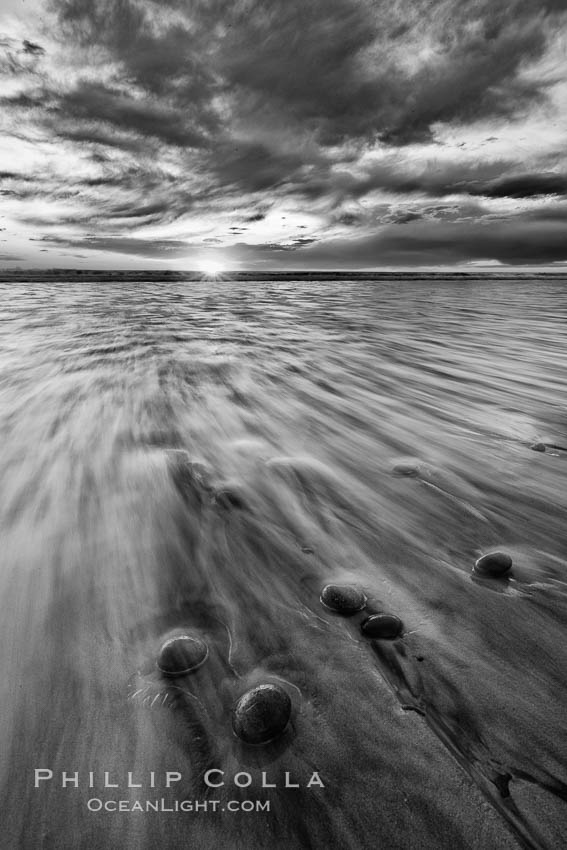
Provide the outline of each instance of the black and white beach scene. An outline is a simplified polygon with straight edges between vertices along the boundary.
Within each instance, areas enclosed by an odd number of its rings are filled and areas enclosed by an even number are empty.
[[[562,850],[567,842],[567,38],[564,0],[42,0],[2,0],[0,19],[0,782],[2,850],[375,850]]]

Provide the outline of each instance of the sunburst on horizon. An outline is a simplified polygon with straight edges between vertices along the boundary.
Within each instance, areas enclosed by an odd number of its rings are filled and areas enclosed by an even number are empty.
[[[204,259],[199,262],[199,268],[205,278],[220,278],[226,270],[225,265],[215,260]]]

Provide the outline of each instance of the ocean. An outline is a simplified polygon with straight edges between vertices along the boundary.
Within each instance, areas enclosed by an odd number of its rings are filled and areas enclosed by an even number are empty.
[[[0,283],[1,412],[0,416],[1,644],[1,795],[9,815],[1,828],[8,846],[43,848],[332,848],[559,848],[567,826],[566,629],[567,599],[567,278],[556,275],[351,275],[150,279],[142,274],[74,276],[19,275]],[[252,687],[277,684],[291,699],[291,720],[282,737],[263,746],[249,746],[235,734],[234,705]],[[166,637],[180,633],[198,635],[209,651],[200,669],[178,678],[162,676],[155,660]],[[365,596],[365,609],[347,618],[324,606],[319,596],[328,583],[355,587]],[[404,632],[394,640],[369,639],[360,628],[365,618],[381,612],[401,618]],[[219,803],[211,810],[133,812],[117,803],[154,800]],[[472,570],[478,557],[496,549],[512,557],[512,571],[497,580]],[[210,769],[226,784],[212,788],[203,779]],[[248,786],[233,781],[240,773],[251,776]],[[181,774],[167,788],[165,774]]]

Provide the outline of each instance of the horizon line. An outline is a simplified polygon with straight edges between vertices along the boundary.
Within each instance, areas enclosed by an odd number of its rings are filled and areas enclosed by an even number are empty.
[[[415,267],[360,269],[344,268],[328,269],[226,269],[213,274],[209,274],[199,269],[162,269],[150,267],[133,268],[129,267],[89,268],[60,266],[56,267],[0,267],[0,275],[45,274],[147,274],[164,276],[191,275],[199,278],[220,280],[232,276],[244,275],[248,276],[295,275],[408,275],[435,274],[476,276],[480,275],[527,274],[567,274],[567,265],[562,267],[536,266],[510,266],[465,268],[461,267],[433,267],[429,266]]]

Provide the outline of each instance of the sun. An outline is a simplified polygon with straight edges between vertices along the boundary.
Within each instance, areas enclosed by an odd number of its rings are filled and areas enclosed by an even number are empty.
[[[212,260],[206,259],[199,262],[199,268],[205,277],[213,278],[220,277],[225,270],[225,268],[222,263]]]

